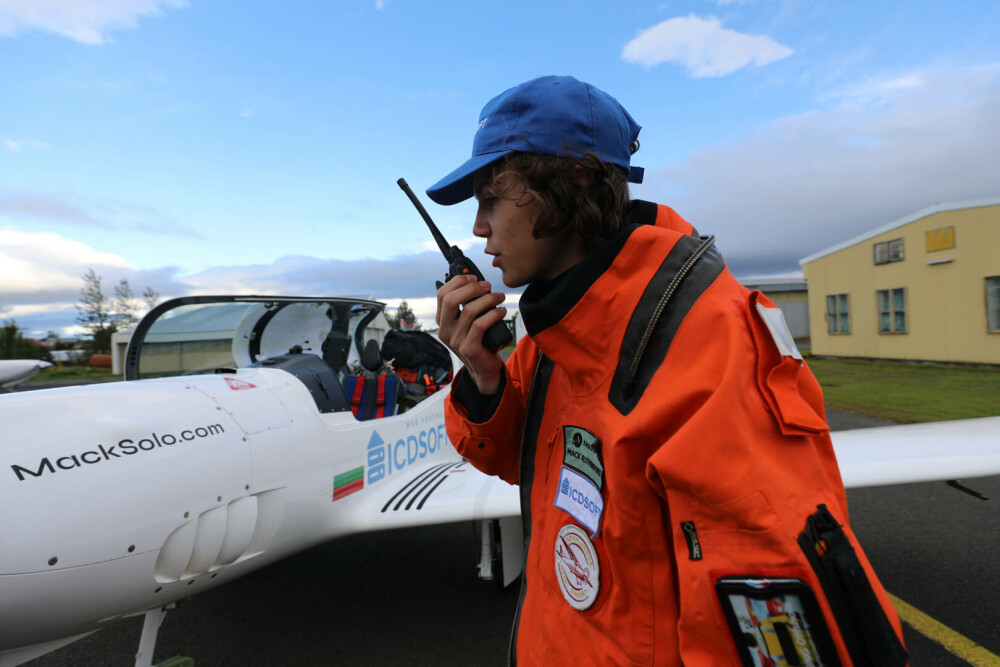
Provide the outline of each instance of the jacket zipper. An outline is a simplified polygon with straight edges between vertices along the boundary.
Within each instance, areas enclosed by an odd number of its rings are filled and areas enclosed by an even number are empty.
[[[516,666],[515,643],[521,610],[525,594],[525,585],[529,543],[530,539],[530,489],[528,495],[528,529],[524,534],[529,538],[524,540],[524,544],[521,581],[518,601],[512,626],[508,649],[508,665],[512,667]],[[525,464],[524,455],[526,435],[530,417],[536,382],[538,378],[545,354],[540,352],[533,375],[528,395],[520,442],[519,463],[519,489],[521,488],[522,476]],[[523,523],[525,519],[524,497],[521,493],[522,501],[521,514]]]
[[[663,311],[680,283],[694,265],[708,250],[713,244],[715,239],[714,235],[706,237],[702,243],[677,271],[657,305],[650,319],[630,368],[629,381],[634,381],[642,358],[651,338],[656,325]]]

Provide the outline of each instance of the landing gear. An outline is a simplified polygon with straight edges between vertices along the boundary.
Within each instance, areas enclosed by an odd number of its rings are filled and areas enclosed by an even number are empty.
[[[135,667],[153,667],[152,661],[159,628],[169,609],[175,608],[175,603],[171,605],[148,611],[144,615],[144,621],[138,650],[136,654]],[[156,667],[194,667],[194,662],[192,658],[176,656],[157,664]]]
[[[478,567],[480,579],[491,581],[494,580],[494,564],[498,565],[497,570],[502,570],[502,554],[499,547],[500,543],[499,536],[499,526],[497,520],[481,520],[476,522],[476,531],[480,538],[480,554]]]
[[[479,551],[479,578],[494,581],[499,589],[505,588],[520,575],[523,564],[523,546],[520,516],[507,518],[482,520],[475,521],[475,531],[478,539]]]

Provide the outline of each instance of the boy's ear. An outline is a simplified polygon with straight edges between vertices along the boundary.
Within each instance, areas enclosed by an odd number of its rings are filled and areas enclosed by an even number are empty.
[[[594,184],[594,176],[593,172],[579,165],[574,165],[571,179],[574,184],[580,187],[585,188],[589,187]]]

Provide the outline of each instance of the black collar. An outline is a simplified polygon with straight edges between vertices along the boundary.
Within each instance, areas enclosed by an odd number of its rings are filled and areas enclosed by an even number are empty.
[[[601,275],[607,271],[634,230],[644,224],[655,224],[658,207],[655,203],[641,200],[633,200],[625,223],[621,229],[573,267],[551,280],[538,280],[531,283],[521,296],[519,307],[528,334],[533,336],[562,319],[575,305]]]

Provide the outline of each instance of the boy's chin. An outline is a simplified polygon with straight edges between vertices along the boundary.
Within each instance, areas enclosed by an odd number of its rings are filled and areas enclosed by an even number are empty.
[[[529,281],[521,279],[503,272],[502,277],[502,281],[506,288],[516,288],[525,286]]]

